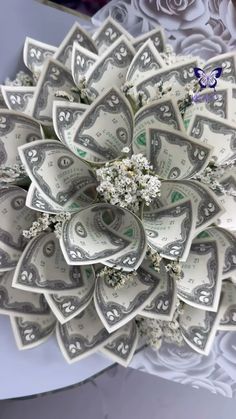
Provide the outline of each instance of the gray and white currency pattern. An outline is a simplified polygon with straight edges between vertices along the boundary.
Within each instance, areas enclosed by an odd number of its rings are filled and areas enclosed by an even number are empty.
[[[80,282],[78,290],[73,292],[73,295],[56,294],[45,294],[46,301],[47,301],[52,311],[61,324],[65,323],[73,318],[82,312],[88,305],[92,299],[95,285],[95,281],[93,268],[89,266],[84,267],[79,267],[82,273]]]
[[[44,199],[52,205],[60,206],[64,210],[75,210],[83,206],[83,198],[80,203],[80,195],[96,185],[96,179],[93,170],[84,162],[80,160],[69,150],[62,144],[55,140],[44,140],[28,144],[19,148],[21,159],[25,166],[27,172],[32,181],[40,192]]]
[[[132,45],[126,37],[123,35],[117,39],[100,57],[93,66],[92,71],[90,71],[88,76],[86,79],[86,83],[87,87],[90,91],[93,98],[97,97],[99,94],[103,93],[106,88],[115,86],[120,88],[125,81],[126,74],[132,60],[135,54],[135,50]]]
[[[191,246],[190,252],[186,261],[182,266],[182,272],[180,280],[178,281],[177,288],[178,297],[188,304],[200,309],[211,311],[217,311],[219,303],[222,281],[223,256],[220,251],[217,241],[212,239],[204,240],[199,239],[193,242]]]
[[[95,33],[93,37],[94,40],[97,47],[99,51],[99,54],[101,54],[117,40],[120,36],[125,35],[127,38],[132,40],[132,36],[116,21],[109,16],[103,23],[103,24]]]
[[[29,292],[25,292],[16,288],[12,287],[13,273],[12,271],[6,273],[0,277],[0,314],[14,315],[17,316],[45,315],[50,313],[50,309],[43,295],[35,293]]]
[[[149,128],[146,154],[152,165],[155,171],[161,178],[173,180],[188,179],[202,171],[208,163],[211,155],[212,150],[211,146],[201,144],[185,134],[179,132],[169,128],[163,128]]]
[[[13,286],[23,290],[39,293],[55,293],[64,295],[73,293],[74,291],[77,292],[87,278],[87,274],[84,267],[74,266],[69,266],[66,262],[64,258],[56,235],[53,233],[43,233],[37,236],[30,241],[25,249],[14,273]]]
[[[20,350],[25,349],[34,348],[42,343],[54,332],[56,324],[56,320],[52,313],[47,315],[43,315],[35,316],[37,315],[27,316],[11,316],[10,319],[13,332],[15,339],[17,345]]]
[[[80,157],[91,162],[104,162],[115,159],[121,155],[121,150],[131,144],[133,133],[133,114],[132,109],[127,99],[121,94],[117,88],[112,87],[104,92],[98,99],[93,102],[87,111],[81,116],[74,132],[72,144],[67,141],[68,146]]]
[[[54,54],[54,58],[59,61],[63,64],[70,69],[71,67],[71,61],[72,49],[75,42],[92,52],[97,53],[97,49],[94,42],[87,32],[83,30],[83,28],[76,22],[75,22],[57,49],[56,53]]]
[[[109,266],[113,258],[115,258],[116,267],[129,271],[138,267],[143,259],[146,249],[146,238],[143,226],[140,220],[132,213],[124,209],[108,204],[95,204],[77,213],[72,215],[71,219],[63,224],[60,242],[64,256],[68,264],[77,265],[84,265],[101,262]],[[113,228],[108,226],[113,222]]]
[[[164,264],[160,264],[160,270],[158,274],[160,278],[160,281],[157,287],[156,295],[151,301],[139,314],[143,317],[148,317],[154,319],[167,321],[171,321],[173,317],[174,312],[176,308],[176,304],[177,292],[175,280],[171,277],[170,273],[166,271]]]
[[[115,290],[104,280],[99,279],[96,283],[94,300],[96,309],[103,323],[108,331],[112,332],[118,329],[134,318],[143,308],[151,302],[155,294],[160,281],[160,277],[154,269],[149,266],[152,265],[145,260],[144,261],[137,271],[137,276],[125,286]]]
[[[192,204],[190,200],[183,200],[185,201],[180,201],[164,208],[149,210],[148,212],[144,212],[143,222],[147,237],[148,244],[163,257],[170,259],[186,260],[191,243],[195,224],[195,220],[193,214]]]
[[[83,312],[73,319],[63,325],[59,323],[57,323],[56,333],[59,346],[67,362],[71,363],[79,360],[98,350],[108,342],[111,337],[98,317],[92,302]]]
[[[0,109],[0,164],[7,166],[14,166],[14,164],[21,164],[20,158],[17,151],[18,147],[24,144],[37,140],[41,139],[43,135],[39,123],[35,120],[26,115],[10,110]]]
[[[1,213],[0,222],[0,272],[14,269],[19,258],[26,244],[26,241],[22,234],[22,231],[29,228],[36,219],[36,213],[25,206],[26,194],[25,190],[17,186],[9,186],[0,188],[0,215]]]
[[[114,361],[124,366],[128,365],[137,347],[138,341],[138,333],[136,323],[134,320],[132,320],[119,329],[114,333],[109,341],[100,351],[104,354],[109,357]]]
[[[43,43],[31,38],[27,37],[26,37],[24,46],[23,55],[25,65],[33,72],[37,78],[41,72],[46,59],[53,56],[57,49],[56,47]]]

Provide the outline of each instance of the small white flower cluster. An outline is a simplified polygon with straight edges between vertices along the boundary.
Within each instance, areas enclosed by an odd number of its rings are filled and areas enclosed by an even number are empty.
[[[166,95],[171,92],[172,88],[172,84],[169,82],[165,82],[164,84],[162,80],[155,84],[156,93],[155,91],[155,93],[152,97],[147,99],[146,104],[148,104],[152,102],[160,99],[165,95]],[[144,98],[143,101],[142,105],[144,105]]]
[[[155,319],[140,317],[136,320],[140,336],[145,338],[146,343],[154,349],[159,350],[162,344],[163,336],[162,328],[161,325],[161,321]]]
[[[131,82],[127,81],[121,88],[123,93],[124,93],[130,104],[132,108],[134,113],[136,113],[142,105],[141,106],[142,99],[137,91],[137,90],[133,84]]]
[[[87,104],[91,103],[91,102],[94,98],[90,90],[87,86],[86,79],[84,76],[81,76],[79,82],[78,87],[77,91],[78,90],[82,103],[83,102]]]
[[[178,101],[178,107],[180,112],[182,116],[184,116],[186,109],[194,103],[193,100],[193,98],[195,94],[199,89],[199,86],[198,81],[194,80],[192,80],[192,81],[186,84],[184,88],[184,89],[186,92],[186,94],[184,98]]]
[[[180,112],[182,116],[183,117],[187,108],[192,105],[193,102],[192,99],[194,93],[191,91],[189,91],[183,99],[179,101],[178,106]]]
[[[16,76],[14,80],[10,80],[10,78],[6,78],[5,83],[5,85],[12,86],[33,86],[35,83],[32,77],[28,74],[23,71],[19,71],[16,75]]]
[[[153,249],[149,247],[146,253],[147,258],[152,262],[154,270],[156,270],[158,273],[160,270],[160,263],[162,259],[158,252],[154,251]]]
[[[141,336],[143,336],[148,344],[155,350],[159,350],[163,342],[173,343],[181,347],[184,343],[184,340],[182,336],[179,324],[178,318],[182,311],[183,307],[183,303],[177,300],[176,307],[173,317],[172,321],[166,321],[160,320],[141,317],[137,318],[137,325]]]
[[[171,65],[176,64],[180,62],[181,63],[184,61],[189,61],[187,60],[192,59],[192,56],[190,55],[178,55],[175,53],[173,48],[172,45],[168,44],[167,44],[164,52],[160,54],[166,65]]]
[[[183,310],[183,305],[184,305],[178,298],[176,304],[176,309],[173,316],[172,320],[167,322],[163,321],[162,324],[163,338],[166,342],[173,343],[181,347],[184,343],[184,339],[183,339],[179,324],[179,317],[181,314]]]
[[[63,223],[71,218],[71,213],[67,212],[63,212],[61,213],[54,215],[56,216],[51,216],[50,219],[51,223],[55,224],[54,225],[54,231],[57,238],[60,239],[62,232],[62,227]]]
[[[50,230],[50,214],[46,213],[42,213],[42,216],[38,217],[37,221],[34,221],[32,225],[29,229],[30,230],[23,230],[23,236],[28,239],[35,237],[42,232],[48,230]]]
[[[68,100],[70,102],[74,102],[75,99],[74,99],[73,95],[70,95],[69,93],[62,90],[58,90],[60,91],[55,92],[55,97],[60,98],[66,100]]]
[[[145,105],[146,105],[152,102],[160,99],[165,95],[169,93],[172,89],[172,87],[171,83],[167,82],[163,83],[163,81],[162,80],[155,84],[155,88],[156,90],[155,95],[152,96],[152,98],[146,98],[144,93],[140,92],[137,92],[137,90],[135,86],[129,82],[127,82],[123,85],[122,89],[124,93],[129,101],[134,112],[135,113],[136,112]]]
[[[208,186],[213,190],[220,192],[222,194],[236,196],[236,192],[231,190],[229,191],[228,192],[220,182],[220,178],[224,175],[227,169],[227,168],[235,166],[235,161],[231,161],[224,165],[216,167],[212,167],[208,166],[203,172],[194,176],[193,178],[201,182],[206,184]]]
[[[182,268],[179,262],[175,260],[170,262],[165,266],[167,273],[168,271],[170,275],[174,280],[179,281],[177,280],[181,279],[182,273]]]
[[[121,270],[117,270],[106,266],[100,270],[97,274],[97,278],[103,280],[109,285],[115,289],[118,289],[126,285],[132,281],[137,277],[137,273],[136,271],[128,272],[124,272]]]
[[[44,231],[53,231],[53,227],[54,227],[54,231],[57,238],[60,238],[61,234],[62,225],[64,221],[69,220],[71,216],[71,214],[66,212],[67,213],[60,213],[55,215],[51,215],[47,213],[42,213],[42,215],[38,217],[37,221],[34,221],[32,225],[29,229],[30,230],[23,230],[23,236],[28,239],[35,237]]]
[[[12,166],[2,166],[0,170],[0,185],[2,184],[11,183],[24,178],[27,176],[25,170],[24,166],[16,164]]]
[[[157,175],[152,172],[152,167],[146,158],[141,153],[136,155],[132,155],[131,158],[125,158],[121,160],[106,163],[105,167],[97,169],[96,173],[98,180],[100,183],[97,188],[98,193],[100,194],[104,201],[130,210],[136,213],[139,211],[141,204],[150,205],[153,199],[160,195],[161,183]]]

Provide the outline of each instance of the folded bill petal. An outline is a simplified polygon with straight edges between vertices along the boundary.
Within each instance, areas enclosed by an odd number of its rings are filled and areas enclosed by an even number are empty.
[[[6,86],[2,85],[4,86],[1,86],[1,91],[5,102],[7,107],[11,110],[21,112],[27,115],[31,116],[32,112],[33,98],[35,90],[35,86],[10,86],[6,85]]]
[[[217,312],[220,300],[222,281],[222,275],[224,259],[224,256],[221,252],[220,246],[216,240],[212,238],[206,237],[207,238],[195,239],[192,244],[189,255],[186,261],[182,266],[182,273],[180,278],[177,283],[177,289],[178,297],[187,304],[202,310]]]
[[[80,266],[80,271],[85,274],[81,278],[80,285],[77,291],[75,291],[69,295],[61,293],[49,294],[45,294],[46,300],[55,316],[61,324],[63,324],[77,316],[89,305],[93,297],[94,290],[95,284],[94,272],[92,268],[88,266],[84,267]]]
[[[108,48],[92,66],[86,79],[86,85],[89,90],[90,94],[93,99],[102,93],[109,87],[117,86],[117,88],[121,87],[124,83],[126,78],[126,74],[133,58],[135,54],[135,51],[130,41],[123,34]]]
[[[132,146],[135,154],[141,153],[145,154],[146,148],[147,143],[148,129],[153,128],[159,128],[163,124],[165,124],[164,127],[172,127],[173,129],[181,131],[185,134],[185,129],[181,115],[179,111],[177,102],[175,98],[171,96],[165,97],[165,96],[161,99],[155,100],[142,107],[136,113],[134,117],[134,134]]]
[[[44,64],[47,59],[47,58],[52,57],[55,53],[57,49],[56,47],[36,40],[29,37],[26,37],[24,45],[23,56],[24,62],[26,66],[30,70],[37,76],[41,73]]]
[[[97,279],[95,289],[94,301],[97,312],[106,329],[111,333],[123,326],[131,320],[138,314],[151,302],[158,292],[158,288],[161,278],[161,274],[154,270],[151,264],[146,259],[144,261],[137,271],[137,273],[127,285],[115,290],[105,279],[99,278]]]
[[[155,297],[151,301],[139,314],[143,317],[147,317],[153,319],[166,321],[170,321],[173,319],[174,311],[176,310],[177,292],[176,282],[174,279],[161,263],[159,274],[160,280],[157,289],[157,293]]]
[[[134,84],[143,79],[143,76],[148,77],[154,75],[157,70],[166,66],[161,56],[150,39],[148,39],[139,50],[135,55],[131,63],[127,72],[126,79],[130,83]]]
[[[97,47],[99,51],[99,54],[101,54],[108,48],[119,38],[123,35],[128,39],[132,41],[134,40],[130,33],[125,30],[119,23],[110,16],[103,22],[103,23],[95,33],[94,32],[93,38]]]
[[[75,85],[79,86],[82,81],[84,77],[88,77],[89,71],[92,71],[93,66],[99,58],[98,55],[84,48],[80,45],[78,43],[74,43],[72,51],[71,66],[72,75],[75,83]]]
[[[57,49],[54,55],[54,58],[59,61],[63,64],[70,69],[71,67],[71,59],[73,46],[75,42],[93,53],[97,54],[97,49],[93,40],[89,34],[76,22],[75,22]]]
[[[64,295],[67,294],[76,293],[86,281],[88,276],[86,267],[73,266],[69,266],[64,259],[59,243],[59,241],[54,233],[43,233],[30,241],[24,251],[18,263],[14,273],[13,286],[16,288],[38,293],[55,293]],[[88,271],[91,271],[90,266]]]
[[[18,112],[10,110],[4,109],[0,109],[0,164],[5,167],[10,167],[21,163],[20,158],[18,152],[18,147],[33,141],[39,140],[43,137],[43,133],[40,124],[34,119],[28,116]]]
[[[222,304],[222,316],[220,320],[220,324],[218,327],[219,330],[230,331],[236,331],[236,284],[231,282],[231,278],[228,278],[226,282],[225,280],[222,285],[222,291],[223,295]]]
[[[221,275],[222,279],[226,279],[230,277],[236,277],[236,236],[228,230],[213,226],[203,231],[199,236],[201,239],[206,238],[206,241],[208,238],[212,238],[217,241],[221,255],[223,256],[223,265]]]
[[[194,216],[191,200],[185,200],[157,209],[148,208],[148,211],[144,211],[143,216],[143,223],[147,236],[147,241],[150,247],[157,252],[164,258],[172,260],[179,260],[183,261],[187,259],[195,228],[196,220]]]
[[[187,344],[194,350],[199,353],[203,355],[208,355],[211,349],[220,321],[223,312],[223,308],[216,312],[205,311],[195,307],[185,304],[179,321],[180,325],[180,329],[183,337]]]
[[[12,283],[14,272],[10,271],[5,273],[4,275],[0,277],[0,314],[12,315],[17,316],[27,316],[31,317],[33,315],[37,316],[40,315],[47,315],[50,313],[50,309],[43,295],[17,289],[12,286]]]
[[[137,347],[138,341],[138,332],[136,322],[132,320],[112,334],[112,336],[108,342],[100,351],[101,352],[115,362],[123,366],[128,366],[132,358]]]
[[[81,314],[64,324],[57,323],[56,333],[58,344],[64,357],[69,364],[80,360],[90,355],[98,350],[108,342],[110,338],[110,335],[104,327],[97,314],[92,302]]]
[[[94,189],[97,183],[93,170],[85,163],[78,158],[62,144],[58,141],[52,140],[46,140],[42,141],[37,141],[33,143],[29,143],[19,148],[19,153],[22,161],[29,176],[44,199],[52,206],[61,207],[61,211],[74,211],[84,206],[88,205],[88,202],[92,202],[97,193]],[[82,195],[87,194],[87,201]]]
[[[27,241],[22,234],[23,230],[28,229],[36,218],[36,212],[26,207],[25,204],[27,192],[23,189],[17,186],[8,186],[0,189],[0,211],[1,215],[0,220],[0,272],[2,272],[14,269],[26,245]]]
[[[197,141],[185,134],[168,127],[148,128],[145,154],[151,163],[155,172],[162,178],[167,180],[176,180],[189,179],[203,171],[210,161],[213,148]]]
[[[136,51],[140,51],[139,50],[148,39],[150,39],[153,43],[158,52],[164,52],[165,48],[165,35],[163,29],[159,26],[156,27],[156,28],[143,34],[142,34],[134,39],[133,44],[134,47]]]
[[[47,126],[52,125],[52,108],[54,99],[57,92],[63,92],[63,94],[67,94],[79,100],[79,96],[72,89],[75,87],[73,78],[70,72],[64,65],[52,58],[48,58],[44,65],[36,86],[33,98],[32,115],[35,119]]]
[[[71,140],[67,144],[74,153],[86,161],[93,163],[102,163],[119,158],[122,154],[122,149],[131,145],[133,134],[133,114],[132,109],[128,101],[117,88],[113,87],[107,90],[95,100],[79,118],[77,123],[71,134]]]
[[[47,340],[50,336],[54,332],[56,324],[56,320],[52,313],[38,316],[32,315],[24,316],[11,316],[10,319],[13,332],[14,336],[18,349],[22,350],[34,348]]]
[[[146,238],[143,226],[139,218],[127,210],[118,207],[113,205],[100,203],[93,205],[72,215],[70,220],[64,222],[62,229],[62,235],[60,239],[61,246],[66,262],[70,265],[83,265],[94,264],[100,262],[107,266],[115,265],[117,269],[122,269],[125,271],[131,271],[137,268],[141,263],[145,255],[146,249]]]
[[[196,181],[192,180],[180,180],[176,181],[166,181],[162,182],[161,186],[160,201],[160,205],[164,207],[183,200],[190,198],[193,205],[193,209],[194,217],[196,217],[195,234],[196,234],[203,230],[208,226],[216,222],[221,215],[224,214],[225,210],[215,192],[211,190],[208,186]]]
[[[63,144],[73,151],[73,140],[76,130],[78,124],[83,115],[88,108],[88,105],[80,103],[75,102],[61,101],[63,100],[58,101],[54,100],[53,105],[53,123],[54,129],[58,137]]]

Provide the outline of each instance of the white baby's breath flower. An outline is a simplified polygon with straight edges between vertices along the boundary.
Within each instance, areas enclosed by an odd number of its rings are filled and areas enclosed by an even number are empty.
[[[203,172],[194,176],[194,179],[198,180],[198,181],[203,183],[210,187],[213,190],[222,194],[236,196],[236,192],[231,190],[226,190],[222,184],[220,182],[221,179],[225,173],[228,168],[231,168],[235,166],[235,161],[230,161],[226,164],[219,166],[207,167]]]
[[[23,71],[19,71],[16,75],[15,79],[11,81],[9,77],[5,79],[5,85],[12,86],[33,86],[35,83],[34,79],[28,74]]]
[[[59,97],[59,98],[68,100],[70,102],[74,102],[75,100],[74,96],[70,94],[69,93],[62,90],[58,90],[60,91],[55,92],[55,97]]]
[[[182,273],[182,268],[181,264],[177,261],[170,261],[165,267],[166,269],[169,273],[172,278],[177,281],[180,279],[181,279]]]
[[[0,184],[14,183],[14,182],[24,178],[27,176],[25,170],[25,166],[16,164],[12,166],[2,166],[0,170]]]
[[[137,325],[141,336],[143,336],[148,344],[155,350],[159,350],[163,342],[167,342],[177,344],[175,345],[182,346],[184,343],[184,339],[183,339],[178,319],[183,310],[183,303],[178,299],[177,299],[175,312],[171,321],[166,321],[148,318],[140,317],[137,320]]]
[[[141,317],[139,317],[136,322],[138,327],[139,333],[141,337],[144,337],[148,345],[150,345],[153,349],[157,350],[161,348],[163,337],[163,333],[161,323],[160,321],[153,319]]]
[[[187,61],[193,58],[192,57],[191,55],[177,55],[174,51],[173,47],[169,44],[167,44],[163,53],[161,53],[162,59],[164,60],[166,65],[172,65],[186,61]],[[200,63],[200,61],[204,64],[202,60],[200,57],[196,57]]]
[[[160,191],[161,183],[157,175],[152,172],[152,167],[146,158],[141,154],[131,155],[131,158],[125,158],[121,160],[109,163],[106,163],[104,167],[97,169],[96,173],[98,180],[100,183],[97,189],[103,200],[113,205],[117,205],[123,208],[126,208],[134,212],[138,212],[141,204],[150,205],[153,199],[160,195]]]
[[[155,269],[158,273],[160,270],[160,265],[162,258],[159,254],[151,248],[149,246],[149,248],[146,253],[147,258],[152,262],[154,270]]]
[[[34,221],[31,227],[27,230],[23,230],[23,233],[22,233],[25,238],[30,238],[35,237],[39,234],[44,231],[49,231],[50,221],[50,215],[47,213],[42,213],[42,215],[38,217],[37,221]]]
[[[124,272],[121,270],[119,270],[105,266],[105,267],[100,270],[97,274],[97,279],[103,280],[109,285],[115,289],[118,289],[126,285],[127,285],[137,277],[137,273],[136,271],[128,272]]]
[[[63,226],[64,221],[69,220],[71,216],[71,214],[67,212],[63,212],[55,215],[52,215],[47,213],[43,213],[38,217],[37,221],[34,221],[32,225],[29,229],[30,230],[23,230],[23,236],[28,239],[36,236],[45,231],[54,231],[58,239],[59,237],[60,239],[62,228],[62,224]]]

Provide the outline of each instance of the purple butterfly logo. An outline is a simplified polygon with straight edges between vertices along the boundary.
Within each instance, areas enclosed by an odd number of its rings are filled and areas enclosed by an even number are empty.
[[[206,74],[205,71],[198,67],[195,67],[194,70],[195,75],[199,80],[200,87],[203,89],[207,87],[214,88],[215,88],[217,84],[217,80],[220,76],[222,72],[222,68],[219,67],[214,69],[209,73],[211,74]]]

